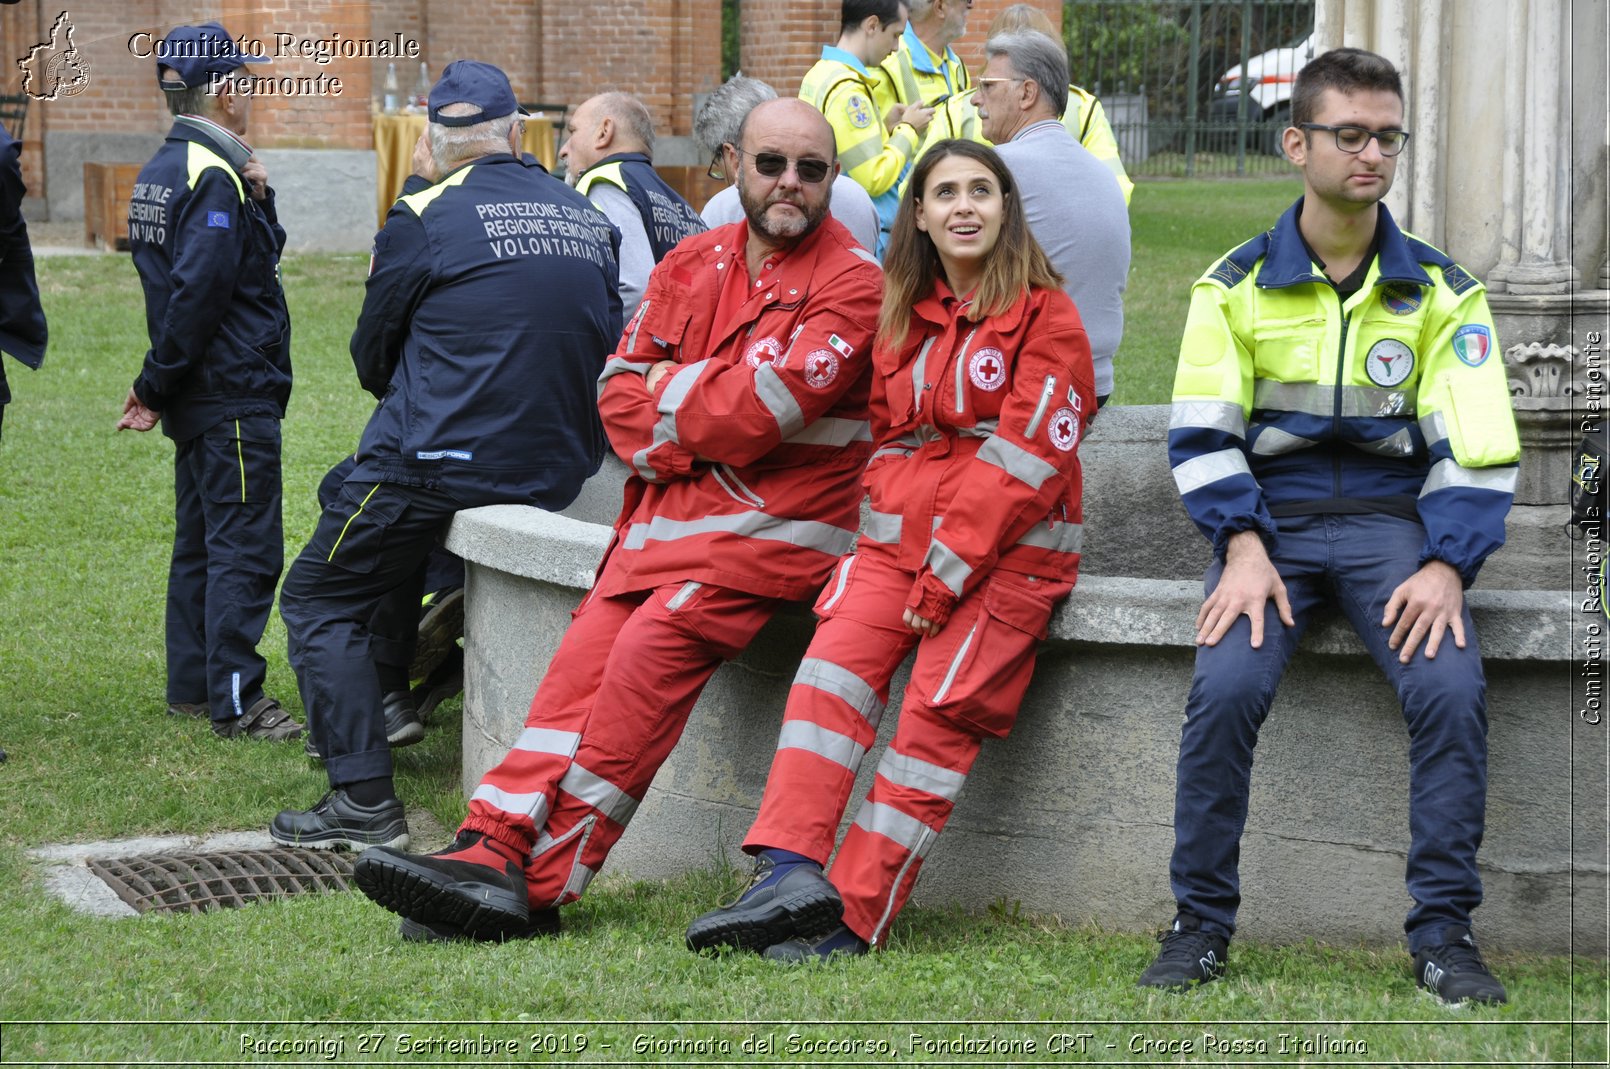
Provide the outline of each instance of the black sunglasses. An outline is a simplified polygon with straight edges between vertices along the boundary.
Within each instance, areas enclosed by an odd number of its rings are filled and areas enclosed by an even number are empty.
[[[755,170],[764,177],[775,178],[782,176],[791,163],[802,182],[813,184],[822,182],[827,176],[831,167],[830,162],[809,158],[792,159],[780,153],[765,151],[752,154],[734,146],[735,152],[742,156],[749,156],[754,162]]]

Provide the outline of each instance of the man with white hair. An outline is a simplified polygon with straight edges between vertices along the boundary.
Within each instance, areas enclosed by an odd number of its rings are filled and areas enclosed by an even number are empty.
[[[403,804],[395,794],[381,687],[371,649],[370,621],[383,599],[401,597],[418,606],[421,562],[442,540],[457,510],[504,502],[558,510],[569,504],[601,462],[603,442],[595,384],[621,328],[616,230],[586,199],[520,156],[523,117],[505,74],[491,65],[462,59],[449,65],[429,95],[429,124],[415,155],[416,172],[375,239],[371,270],[351,350],[361,384],[381,400],[359,441],[355,464],[286,578],[279,603],[315,747],[324,758],[331,789],[310,811],[284,810],[271,822],[271,836],[282,844],[322,849],[408,843]]]
[[[701,214],[705,223],[712,228],[742,220],[746,216],[737,189],[738,173],[726,173],[723,161],[723,145],[738,144],[738,132],[745,118],[754,107],[779,96],[767,82],[740,74],[735,75],[712,93],[693,121],[693,136],[700,149],[712,159],[708,177],[718,179],[729,178],[732,184],[708,199]],[[870,196],[862,186],[841,171],[831,182],[829,209],[832,215],[849,230],[858,243],[870,252],[876,249],[879,231],[877,211]]]
[[[607,92],[588,99],[573,113],[566,127],[567,137],[558,154],[567,165],[566,181],[589,198],[621,232],[620,285],[624,311],[635,311],[652,268],[683,238],[707,228],[685,199],[659,176],[652,163],[655,136],[650,112],[637,98],[625,92]]]
[[[1064,278],[1064,288],[1077,307],[1089,337],[1095,370],[1098,407],[1114,390],[1113,359],[1123,333],[1123,296],[1131,257],[1131,233],[1125,200],[1109,169],[1077,141],[1059,119],[1068,99],[1068,62],[1060,43],[1042,33],[1025,30],[999,34],[985,42],[987,61],[974,98],[984,133],[1012,172],[1031,233]]]

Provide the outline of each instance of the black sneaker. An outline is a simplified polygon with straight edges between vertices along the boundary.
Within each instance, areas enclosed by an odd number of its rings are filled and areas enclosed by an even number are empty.
[[[291,740],[303,735],[303,726],[298,722],[272,698],[265,697],[258,700],[239,717],[211,721],[213,732],[223,738],[236,738],[245,737],[274,741]]]
[[[1153,963],[1144,971],[1136,986],[1182,991],[1218,978],[1223,975],[1227,959],[1228,940],[1221,935],[1201,930],[1201,920],[1194,916],[1182,913],[1177,915],[1170,930],[1157,936],[1162,947]]]
[[[384,848],[365,851],[354,864],[354,881],[362,892],[378,905],[426,927],[445,925],[463,932],[467,938],[498,937],[496,933],[520,931],[532,924],[522,866],[504,856],[480,833],[461,831],[452,846],[428,856]]]
[[[422,922],[403,917],[399,925],[399,935],[407,942],[447,942],[470,941],[505,942],[557,935],[561,927],[557,908],[549,908],[531,913],[525,927],[502,929],[489,928],[471,932],[458,926],[439,922]]]
[[[344,849],[361,850],[375,846],[403,847],[408,843],[408,828],[403,805],[398,799],[391,799],[372,807],[359,805],[344,790],[337,788],[326,793],[314,807],[306,811],[284,809],[271,822],[270,837],[282,845],[315,849]]]
[[[814,938],[835,929],[842,921],[842,901],[836,888],[830,883],[817,865],[801,863],[773,883],[765,884],[776,865],[770,857],[759,856],[748,888],[732,903],[699,916],[685,932],[688,947],[696,952],[725,945],[758,953],[795,936]]]
[[[814,961],[823,961],[842,956],[860,956],[868,953],[869,945],[853,932],[841,924],[825,934],[812,939],[796,937],[768,947],[764,952],[764,959],[784,963],[802,963]]]
[[[1414,955],[1414,968],[1418,986],[1433,994],[1446,1004],[1455,1005],[1470,1002],[1489,1004],[1507,1003],[1507,990],[1487,969],[1468,928],[1454,928],[1448,934],[1454,938],[1445,944],[1425,948]]]
[[[383,698],[383,713],[388,744],[394,749],[414,744],[424,739],[424,726],[418,714],[415,699],[410,691],[404,690],[385,694]]]

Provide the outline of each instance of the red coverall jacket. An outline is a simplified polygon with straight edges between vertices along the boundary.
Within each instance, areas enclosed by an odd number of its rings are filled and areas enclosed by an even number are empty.
[[[898,352],[878,347],[872,405],[878,445],[864,479],[872,511],[860,543],[861,551],[893,553],[896,566],[917,576],[906,606],[930,620],[943,624],[957,602],[993,569],[1075,582],[1082,536],[1081,472],[1075,449],[1086,420],[1095,410],[1094,376],[1088,340],[1073,304],[1062,291],[1038,289],[1025,293],[1011,308],[976,325],[967,320],[942,279],[931,294],[914,305],[910,334]],[[1018,354],[1010,365],[1001,354]]]
[[[750,283],[744,261],[746,221],[686,238],[655,268],[640,305],[600,378],[600,408],[612,448],[634,470],[596,590],[605,597],[692,579],[771,598],[805,599],[819,589],[837,559],[851,547],[858,524],[859,480],[871,449],[868,403],[871,344],[882,297],[882,270],[841,224],[828,215],[815,232]],[[685,365],[662,378],[652,396],[644,384],[647,371],[662,359]]]

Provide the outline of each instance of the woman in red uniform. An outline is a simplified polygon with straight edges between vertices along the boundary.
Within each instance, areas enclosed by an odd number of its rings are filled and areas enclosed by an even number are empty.
[[[1007,168],[992,150],[967,140],[941,142],[920,159],[897,216],[885,262],[886,290],[874,351],[872,411],[875,451],[864,478],[871,511],[854,553],[840,562],[814,608],[821,621],[793,685],[761,809],[743,847],[757,857],[755,879],[736,903],[699,917],[687,931],[690,947],[737,946],[786,960],[862,952],[883,942],[948,816],[984,738],[1006,736],[1013,724],[1051,614],[1076,581],[1081,533],[1081,478],[1076,449],[1096,400],[1089,345],[1076,310],[1027,226]],[[917,652],[896,732],[829,875],[822,873],[860,761],[875,739],[891,676],[914,646]]]

